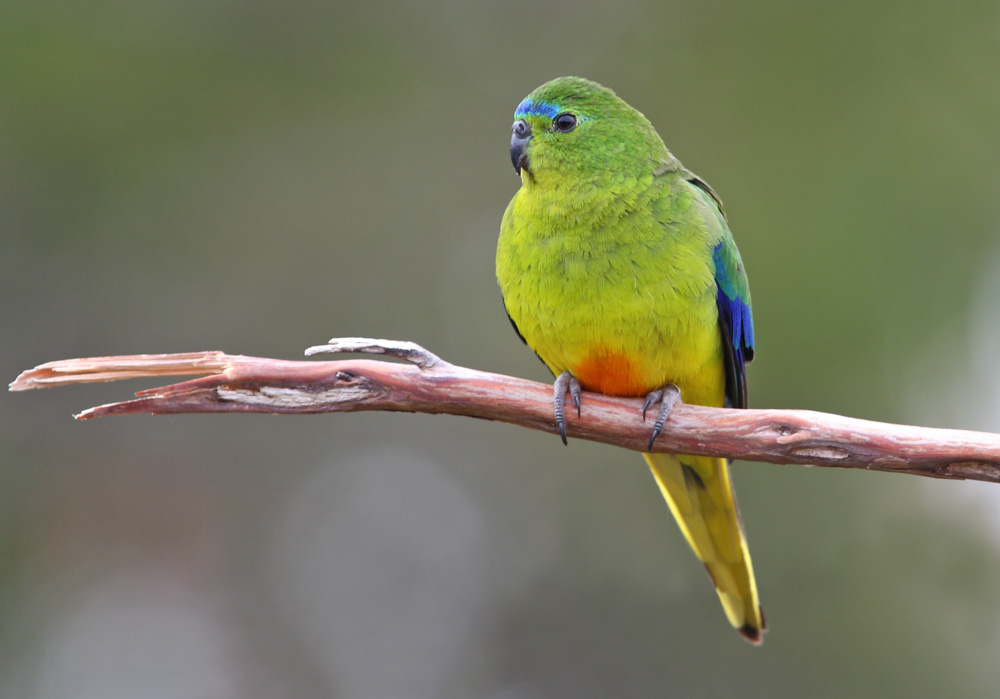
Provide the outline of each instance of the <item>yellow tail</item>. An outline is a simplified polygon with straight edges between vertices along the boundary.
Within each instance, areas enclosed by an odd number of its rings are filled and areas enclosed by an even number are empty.
[[[760,605],[750,557],[731,485],[728,465],[725,459],[661,454],[644,454],[658,484],[685,537],[708,571],[730,622],[750,643],[759,644],[762,640],[762,633],[767,628]]]

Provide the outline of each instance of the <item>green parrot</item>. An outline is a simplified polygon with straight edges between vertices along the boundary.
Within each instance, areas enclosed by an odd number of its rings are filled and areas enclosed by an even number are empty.
[[[555,420],[565,443],[565,402],[568,395],[579,413],[581,389],[619,396],[646,397],[642,412],[659,403],[649,445],[653,444],[678,397],[693,405],[747,407],[745,365],[754,359],[752,317],[747,278],[719,197],[670,153],[648,120],[607,88],[578,77],[562,77],[539,86],[516,108],[509,154],[522,183],[503,215],[495,267],[507,313],[519,336],[553,372]],[[759,645],[766,627],[726,458],[645,453],[645,458],[687,541],[707,569],[731,624],[749,641]]]

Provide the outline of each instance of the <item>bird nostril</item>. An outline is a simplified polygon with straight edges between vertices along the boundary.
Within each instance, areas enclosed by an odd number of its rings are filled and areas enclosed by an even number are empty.
[[[520,138],[522,139],[528,137],[531,133],[531,129],[527,122],[523,120],[517,120],[512,127],[512,133],[516,138]]]

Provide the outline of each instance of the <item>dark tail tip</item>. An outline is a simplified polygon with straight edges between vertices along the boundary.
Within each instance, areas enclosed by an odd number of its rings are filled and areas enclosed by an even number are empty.
[[[755,627],[750,624],[746,624],[739,629],[739,632],[746,640],[755,645],[759,645],[763,642],[762,629]]]
[[[767,622],[764,616],[763,609],[759,609],[761,623],[759,628],[749,623],[744,624],[738,631],[746,640],[755,645],[760,645],[763,640],[763,633],[768,630]]]

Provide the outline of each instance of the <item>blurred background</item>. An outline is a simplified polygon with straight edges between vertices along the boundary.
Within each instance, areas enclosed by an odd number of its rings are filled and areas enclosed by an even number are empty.
[[[1000,6],[995,2],[597,2],[563,3],[422,1],[389,3],[12,0],[0,7],[0,372],[9,382],[22,370],[55,358],[210,349],[290,359],[336,335],[412,339],[457,364],[548,381],[546,370],[510,331],[493,278],[493,258],[501,212],[519,184],[507,155],[514,106],[550,77],[574,73],[605,83],[648,116],[677,156],[722,194],[752,283],[758,349],[749,377],[752,406],[821,410],[886,421],[1000,431],[1000,90]],[[733,473],[771,631],[761,649],[749,646],[729,627],[703,570],[688,550],[640,457],[605,447],[467,419],[405,415],[122,417],[77,424],[70,414],[146,387],[141,381],[0,396],[0,697],[155,698],[726,696],[995,696],[1000,669],[1000,487],[853,471],[737,463]]]

